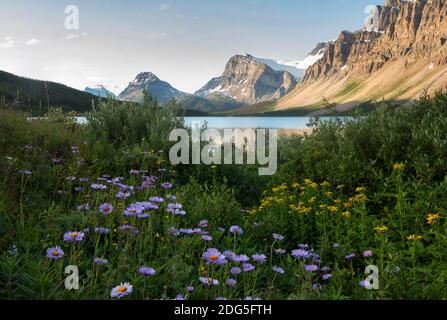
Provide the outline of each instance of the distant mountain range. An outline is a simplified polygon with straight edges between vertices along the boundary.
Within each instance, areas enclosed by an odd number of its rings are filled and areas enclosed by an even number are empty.
[[[213,78],[194,94],[182,92],[150,72],[141,72],[116,99],[142,103],[146,92],[157,99],[162,105],[172,100],[181,104],[185,109],[217,114],[247,114],[309,112],[314,116],[333,112],[332,108],[324,108],[327,103],[337,105],[337,110],[343,112],[365,103],[387,100],[392,100],[401,103],[417,98],[424,93],[430,94],[447,87],[447,0],[385,0],[384,5],[375,7],[362,29],[354,32],[342,31],[336,40],[318,43],[303,60],[287,61],[256,57],[250,54],[236,55],[230,58],[221,76]],[[87,89],[83,92],[56,83],[26,79],[4,72],[0,72],[0,97],[35,108],[43,108],[53,105],[77,111],[88,110],[93,99],[115,96],[102,85]]]
[[[311,107],[316,111],[312,114],[323,114],[331,111],[321,108],[324,99],[337,105],[339,111],[349,110],[361,104],[385,100],[390,100],[402,103],[418,98],[423,94],[432,95],[435,91],[447,88],[447,0],[386,0],[383,6],[376,6],[362,29],[355,32],[343,31],[338,38],[327,46],[322,57],[308,68],[303,79],[293,91],[276,102],[271,110],[278,111]]]
[[[88,93],[92,94],[99,97],[106,98],[113,97],[111,98],[116,98],[116,96],[115,94],[111,92],[102,85],[98,85],[92,88],[88,87],[86,87],[84,91]]]

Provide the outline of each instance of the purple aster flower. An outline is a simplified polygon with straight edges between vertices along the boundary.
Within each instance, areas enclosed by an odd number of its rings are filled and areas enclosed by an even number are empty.
[[[68,176],[68,178],[67,176],[65,180],[68,181],[75,181],[77,178],[73,176]]]
[[[34,146],[31,144],[27,144],[25,147],[26,150],[29,151],[33,150]]]
[[[101,190],[106,190],[107,188],[108,187],[102,184],[92,184],[91,187],[94,190],[103,191]]]
[[[125,210],[124,213],[125,216],[133,217],[137,216],[142,213],[143,209],[141,206],[134,204],[133,204]]]
[[[310,255],[309,251],[301,249],[297,249],[292,251],[292,256],[297,259],[307,259],[311,256]]]
[[[84,233],[82,232],[71,231],[64,234],[63,239],[66,242],[78,242],[83,240],[84,238]]]
[[[207,228],[208,226],[208,220],[202,220],[198,223],[198,227],[203,228]]]
[[[216,229],[220,232],[225,232],[225,228],[221,227],[219,227]]]
[[[220,296],[222,297],[217,297],[216,300],[219,301],[223,301],[227,300],[227,298]]]
[[[211,241],[214,239],[210,236],[208,235],[205,235],[201,236],[201,239],[204,241]]]
[[[242,271],[242,269],[238,267],[233,267],[230,269],[230,273],[233,275],[239,275]]]
[[[142,213],[144,214],[140,214],[136,217],[139,219],[146,219],[150,217],[150,215],[146,213]]]
[[[180,294],[178,294],[174,300],[180,300],[178,301],[187,300],[187,299],[184,295]]]
[[[113,210],[113,205],[109,203],[106,203],[102,204],[99,208],[100,212],[104,214],[106,216],[108,216]]]
[[[352,253],[346,256],[345,257],[346,260],[350,260],[354,258],[356,255],[355,253]]]
[[[308,249],[309,245],[308,247],[308,244],[300,244],[297,246],[301,249]]]
[[[156,272],[153,268],[149,267],[142,267],[139,269],[139,273],[144,276],[154,276]]]
[[[227,257],[228,259],[232,259],[235,255],[235,253],[230,250],[227,250],[222,253],[226,256],[224,257]]]
[[[110,230],[106,228],[100,227],[96,227],[95,229],[95,233],[105,234],[109,234],[110,232]]]
[[[75,192],[80,192],[85,190],[85,188],[81,187],[75,187],[74,191],[75,189]]]
[[[332,248],[336,249],[340,247],[340,244],[336,243],[333,243],[332,246]]]
[[[219,281],[218,280],[207,277],[200,277],[199,280],[202,284],[209,287],[214,285],[215,286],[219,285]]]
[[[172,184],[170,183],[162,183],[161,186],[163,189],[170,189],[172,188]]]
[[[366,250],[368,251],[364,251],[363,254],[364,257],[371,257],[373,256],[373,252],[370,250]]]
[[[184,216],[186,215],[186,211],[177,209],[167,209],[167,213],[168,212],[174,215],[179,216]]]
[[[102,258],[95,257],[97,258],[94,258],[94,263],[97,265],[105,265],[109,263],[110,262],[106,259]]]
[[[50,248],[47,250],[47,254],[46,256],[51,260],[57,260],[61,259],[64,255],[64,251],[59,246],[55,246],[57,247]]]
[[[315,272],[319,270],[317,269],[319,269],[317,265],[308,265],[304,267],[306,268],[305,269],[310,272]]]
[[[312,289],[317,290],[322,290],[322,286],[321,285],[316,283],[317,284],[313,284]]]
[[[228,279],[227,281],[226,279],[226,284],[231,287],[235,287],[237,285],[237,281],[234,279]]]
[[[78,179],[80,180],[79,181],[84,183],[89,182],[89,179],[87,178],[82,177]]]
[[[260,264],[264,264],[265,263],[267,259],[266,255],[262,254],[256,254],[252,255],[252,257],[255,262]]]
[[[71,147],[71,152],[74,153],[79,153],[80,149],[78,148],[80,147],[74,146]]]
[[[272,268],[274,272],[281,274],[284,274],[285,272],[283,268],[275,266],[272,267]]]
[[[243,233],[243,229],[241,227],[237,226],[234,226],[230,227],[230,233],[232,233],[234,235],[242,235]]]
[[[116,193],[116,198],[121,199],[119,200],[124,200],[130,197],[131,195],[131,193],[129,192],[118,191],[120,192]]]
[[[127,296],[131,294],[133,290],[133,286],[132,285],[128,283],[123,283],[125,284],[121,284],[112,289],[111,293],[111,297],[114,298],[121,298]]]
[[[32,172],[29,170],[19,170],[18,173],[24,175],[32,175]]]
[[[210,248],[204,253],[202,258],[207,261],[207,264],[217,264],[222,265],[227,263],[226,257],[219,251],[217,249],[213,248]]]
[[[247,273],[249,272],[253,272],[251,271],[255,270],[255,266],[249,263],[246,263],[242,265],[243,271]]]
[[[155,203],[163,203],[164,201],[164,199],[160,197],[154,196],[153,196],[149,198],[149,201]]]
[[[322,277],[323,280],[327,280],[331,278],[332,278],[332,274],[328,273],[329,274],[324,274]]]
[[[279,234],[273,233],[273,235],[272,235],[274,239],[275,240],[279,241],[283,241],[285,238],[285,237]]]
[[[243,255],[235,255],[232,257],[232,261],[236,263],[242,263],[247,262],[249,261],[249,257],[247,255],[241,254]]]
[[[188,286],[186,289],[188,293],[190,293],[194,292],[195,288],[192,286]]]
[[[366,280],[363,280],[359,282],[359,285],[364,288],[368,288],[371,287],[371,283],[370,282]]]
[[[61,164],[62,160],[58,158],[52,158],[52,163],[56,165],[57,165]]]
[[[165,197],[169,200],[174,201],[178,198],[176,196],[172,195],[168,195]]]
[[[133,228],[132,226],[128,224],[125,224],[120,226],[119,225],[119,229],[123,231],[128,230],[132,230]]]
[[[141,172],[139,170],[135,170],[133,169],[129,171],[130,175],[139,175]]]

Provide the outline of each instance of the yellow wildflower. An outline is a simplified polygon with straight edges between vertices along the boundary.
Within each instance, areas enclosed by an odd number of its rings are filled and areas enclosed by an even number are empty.
[[[428,224],[433,225],[437,223],[437,220],[441,219],[441,215],[439,214],[428,214],[426,218]]]
[[[365,193],[366,191],[367,190],[363,187],[358,187],[357,189],[356,187],[356,192],[359,193]]]
[[[342,213],[342,215],[344,218],[348,218],[352,216],[350,215],[352,215],[350,211],[346,211]]]
[[[375,231],[378,233],[385,233],[390,229],[386,226],[379,226],[375,228]]]
[[[410,241],[418,241],[422,240],[422,236],[416,235],[411,235],[407,237],[407,240]]]
[[[400,171],[405,169],[405,164],[401,163],[395,163],[394,165],[393,163],[393,167],[392,165],[394,171]]]

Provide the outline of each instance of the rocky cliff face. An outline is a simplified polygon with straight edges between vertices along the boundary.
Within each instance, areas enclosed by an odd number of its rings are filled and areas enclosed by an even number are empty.
[[[289,95],[287,104],[315,104],[322,99],[321,92],[313,88],[316,83],[327,89],[325,97],[332,96],[334,102],[341,103],[355,99],[359,102],[385,98],[402,99],[410,99],[420,95],[420,91],[437,89],[447,86],[445,79],[447,59],[447,0],[386,0],[384,5],[376,7],[362,29],[353,33],[344,30],[335,42],[329,44],[322,58],[307,70],[305,77],[298,87],[296,92],[292,92],[293,100]],[[353,89],[355,81],[356,93],[350,92],[351,96],[343,98],[349,81]],[[376,97],[366,92],[366,88],[375,89]],[[312,94],[306,88],[312,88],[315,94],[312,100]],[[280,108],[287,105],[279,102]]]
[[[106,98],[116,98],[115,94],[111,92],[102,85],[98,85],[92,88],[90,87],[86,87],[84,91],[88,93],[92,94],[99,97]]]
[[[119,96],[119,99],[128,101],[139,102],[144,102],[144,93],[146,92],[157,99],[161,103],[165,103],[171,100],[178,100],[188,95],[176,89],[166,82],[161,80],[151,72],[144,72],[137,75],[137,76]]]
[[[227,64],[224,72],[222,76],[211,80],[201,89],[195,93],[198,96],[208,98],[214,96],[224,96],[240,103],[251,104],[268,101],[272,101],[285,95],[296,86],[296,79],[288,72],[274,70],[265,64],[258,61],[250,56],[237,55],[231,58]]]

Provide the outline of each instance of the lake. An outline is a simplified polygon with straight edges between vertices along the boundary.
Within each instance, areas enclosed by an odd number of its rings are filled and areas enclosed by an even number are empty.
[[[226,128],[253,128],[276,129],[304,129],[308,128],[307,124],[309,124],[311,119],[310,117],[185,117],[185,121],[187,125],[191,125],[191,123],[196,121],[203,122],[207,122],[209,128],[223,129]],[[324,121],[337,118],[342,120],[345,119],[350,119],[350,117],[320,117],[320,120]]]
[[[192,122],[206,122],[209,128],[223,129],[228,128],[253,128],[276,129],[306,129],[311,119],[310,117],[185,117],[185,122],[189,127]],[[320,117],[320,120],[325,121],[337,118],[341,120],[347,119],[351,119],[351,117]],[[76,117],[76,121],[82,124],[86,123],[85,117]]]

